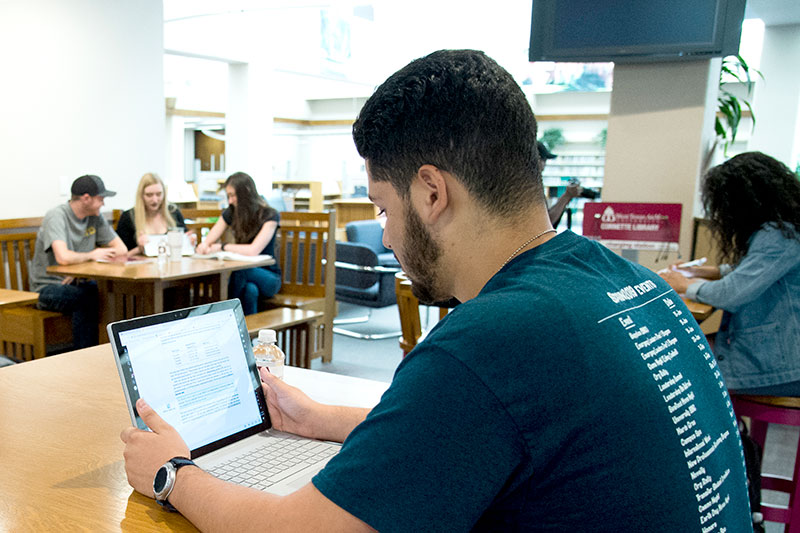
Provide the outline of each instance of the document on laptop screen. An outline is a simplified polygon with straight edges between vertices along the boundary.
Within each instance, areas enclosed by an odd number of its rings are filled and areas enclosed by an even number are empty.
[[[130,392],[143,398],[170,424],[177,430],[192,450],[237,432],[258,425],[262,420],[240,334],[233,309],[187,317],[182,319],[119,332],[120,344],[128,356],[122,358],[123,370],[131,381]],[[144,429],[142,420],[137,415],[137,423]],[[131,397],[132,404],[138,399]]]

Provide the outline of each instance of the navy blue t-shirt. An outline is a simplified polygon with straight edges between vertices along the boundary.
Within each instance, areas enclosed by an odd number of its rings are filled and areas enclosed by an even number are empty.
[[[679,297],[655,273],[626,261],[600,245],[568,232],[514,259],[488,282],[477,297],[456,307],[399,365],[390,388],[366,419],[348,436],[341,451],[312,482],[332,502],[381,531],[493,530],[498,531],[752,531],[741,446],[725,385],[701,331]]]

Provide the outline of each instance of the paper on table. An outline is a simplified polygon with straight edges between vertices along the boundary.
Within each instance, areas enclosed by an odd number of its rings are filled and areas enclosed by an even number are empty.
[[[692,278],[696,276],[690,271],[683,270],[675,266],[670,266],[672,267],[662,269],[656,272],[657,274],[661,274],[669,271],[676,272],[682,275],[687,278]]]
[[[194,254],[192,257],[199,259],[210,259],[229,260],[251,262],[256,262],[273,258],[269,255],[258,255],[252,256],[226,251],[220,251],[209,254]]]
[[[672,265],[668,268],[664,268],[656,272],[659,274],[669,271],[677,272],[687,278],[692,278],[696,276],[693,272],[683,269],[697,266],[701,266],[705,264],[707,259],[704,257],[698,259],[687,262],[677,265]]]

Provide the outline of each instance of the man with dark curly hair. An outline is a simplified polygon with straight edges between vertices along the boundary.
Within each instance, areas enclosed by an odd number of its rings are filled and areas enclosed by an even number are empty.
[[[345,441],[340,451],[309,484],[289,496],[278,497],[223,482],[191,465],[179,469],[169,501],[201,529],[337,531],[713,531],[743,532],[751,529],[741,450],[725,388],[696,323],[680,299],[658,276],[571,232],[555,235],[549,220],[535,150],[536,122],[528,101],[509,73],[480,51],[440,51],[415,61],[391,76],[364,105],[353,127],[354,142],[367,164],[369,196],[386,216],[384,243],[393,249],[420,299],[427,302],[456,297],[460,302],[401,363],[387,392],[371,411],[322,405],[264,371],[261,375],[273,424],[278,429],[325,440]],[[188,452],[182,438],[142,401],[136,407],[153,432],[127,428],[123,433],[128,480],[137,491],[151,497],[154,474],[165,461]]]
[[[702,199],[725,263],[718,266],[701,266],[684,269],[691,278],[669,269],[662,275],[676,291],[684,293],[691,299],[709,304],[724,311],[719,331],[715,335],[714,352],[728,387],[738,393],[759,395],[800,396],[800,359],[797,355],[800,344],[800,180],[786,165],[761,152],[749,152],[738,155],[709,171],[702,182]]]

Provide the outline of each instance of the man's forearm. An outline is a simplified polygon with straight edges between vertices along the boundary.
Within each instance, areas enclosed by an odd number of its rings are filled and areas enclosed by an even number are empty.
[[[198,468],[184,467],[177,474],[175,487],[168,499],[183,515],[202,531],[236,531],[265,530],[268,524],[274,524],[274,518],[277,514],[280,497],[253,489],[224,482]]]
[[[178,471],[174,490],[168,499],[183,515],[202,531],[230,533],[231,532],[264,531],[285,532],[294,531],[307,533],[316,531],[357,533],[361,531],[373,531],[369,526],[330,501],[310,483],[288,496],[279,496],[221,481],[198,468],[186,467]]]
[[[60,265],[70,265],[82,263],[92,260],[91,252],[76,252],[68,249],[54,255],[57,263]]]
[[[548,210],[548,215],[552,224],[555,224],[558,219],[560,218],[571,199],[572,198],[564,194],[558,198],[556,202]]]
[[[371,409],[339,406],[325,406],[324,410],[316,423],[313,437],[322,440],[326,440],[336,442],[343,442],[354,428],[364,420]]]

